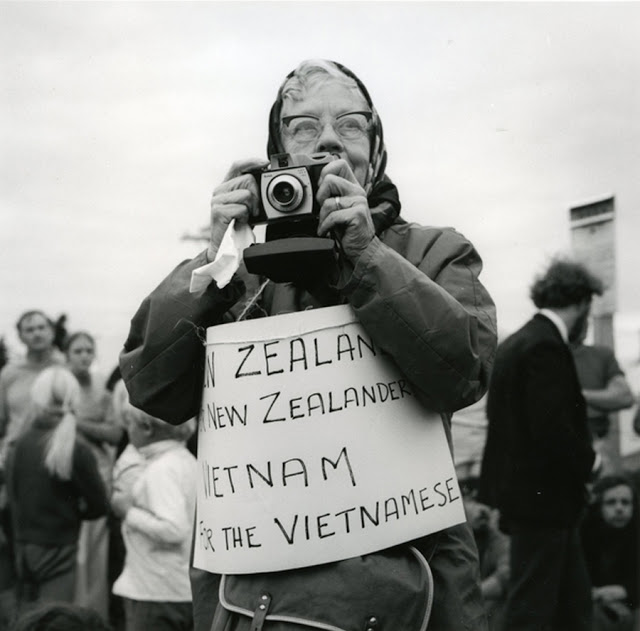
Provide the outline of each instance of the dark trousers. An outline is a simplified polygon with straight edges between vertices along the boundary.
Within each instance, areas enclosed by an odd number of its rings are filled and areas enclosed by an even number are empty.
[[[592,631],[592,610],[591,587],[582,551],[578,526],[566,528],[554,528],[534,527],[525,523],[508,523],[511,534],[511,575],[505,620],[505,629],[509,631]]]
[[[58,546],[45,546],[29,543],[15,543],[16,566],[18,577],[17,585],[18,605],[21,610],[31,603],[47,601],[73,602],[75,585],[77,545],[73,544]]]
[[[193,627],[192,602],[169,602],[141,601],[123,598],[126,624],[126,631],[191,631]]]

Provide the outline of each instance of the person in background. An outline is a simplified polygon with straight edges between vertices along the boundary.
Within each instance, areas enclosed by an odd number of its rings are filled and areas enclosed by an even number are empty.
[[[595,631],[631,631],[638,614],[638,531],[637,498],[631,481],[621,475],[610,475],[597,480],[592,490],[594,500],[582,526],[582,539],[585,557],[591,581],[594,606]]]
[[[16,326],[19,338],[26,348],[26,353],[24,357],[8,363],[0,373],[0,470],[5,459],[7,450],[24,428],[30,406],[30,389],[35,379],[45,368],[63,362],[63,358],[54,343],[57,333],[55,323],[40,310],[32,310],[24,313],[19,317]]]
[[[128,402],[128,396],[125,385],[120,376],[119,368],[115,368],[107,379],[106,388],[111,393],[109,409],[107,416],[108,422],[122,429],[122,437],[116,449],[116,458],[112,475],[111,499],[112,497],[111,509],[108,516],[109,542],[108,576],[109,596],[109,620],[116,631],[123,631],[125,624],[125,619],[123,599],[113,593],[113,585],[123,570],[126,553],[121,527],[121,517],[115,509],[113,503],[113,498],[119,491],[118,486],[122,487],[122,480],[120,479],[121,469],[126,460],[119,458],[126,452],[137,451],[129,442],[127,427],[124,410]]]
[[[79,396],[76,405],[77,432],[86,440],[96,460],[99,471],[108,493],[110,489],[112,471],[115,454],[115,448],[122,436],[122,429],[113,423],[108,422],[107,413],[110,401],[110,395],[106,389],[104,378],[92,371],[96,350],[94,337],[85,331],[72,333],[67,339],[64,348],[68,367],[76,378],[80,386]],[[78,563],[75,602],[80,605],[90,607],[100,613],[106,620],[108,616],[109,587],[107,574],[109,537],[107,517],[82,523],[78,547]]]
[[[557,258],[532,285],[530,295],[539,311],[522,327],[499,345],[490,384],[487,403],[488,433],[483,457],[479,500],[500,511],[501,528],[511,536],[509,591],[505,616],[505,628],[514,631],[532,630],[591,631],[592,606],[589,580],[580,541],[579,522],[587,504],[586,484],[599,469],[599,461],[591,445],[584,398],[568,343],[582,328],[589,314],[593,295],[602,293],[602,283],[581,264]]]
[[[93,455],[83,440],[77,436],[77,423],[74,411],[80,395],[79,385],[72,373],[62,366],[48,367],[37,377],[32,386],[33,421],[28,429],[21,434],[10,451],[7,463],[7,486],[14,532],[19,604],[24,605],[39,601],[57,601],[72,602],[74,597],[77,546],[81,521],[94,519],[104,516],[108,509],[108,498]]]
[[[119,362],[133,405],[175,424],[199,414],[204,370],[204,353],[199,331],[221,323],[349,303],[358,320],[379,348],[394,360],[425,409],[440,413],[444,432],[450,437],[450,414],[478,400],[486,390],[496,345],[495,305],[479,279],[483,263],[474,246],[456,230],[408,223],[401,218],[398,190],[385,173],[387,158],[381,121],[365,84],[347,67],[330,60],[305,60],[284,79],[269,115],[268,156],[285,153],[309,156],[329,152],[336,158],[322,167],[314,200],[318,210],[312,236],[329,237],[335,249],[324,265],[291,265],[300,275],[293,283],[249,273],[243,266],[223,289],[211,278],[196,275],[205,285],[190,293],[191,274],[215,260],[229,226],[246,224],[259,213],[259,186],[247,169],[264,166],[265,161],[247,160],[236,162],[212,194],[209,245],[200,255],[179,265],[142,304],[134,318]],[[423,608],[414,607],[421,622],[429,606],[423,583],[426,558],[435,583],[429,624],[436,629],[482,631],[486,626],[475,543],[468,524],[461,524],[395,548],[319,566],[262,575],[266,592],[280,584],[286,604],[274,596],[270,608],[286,607],[292,617],[321,616],[325,623],[341,626],[340,616],[375,616],[352,605],[372,595],[388,617],[409,611],[400,601],[416,604],[416,593],[425,595]],[[214,614],[219,574],[192,569],[196,630],[243,628],[251,622],[243,621],[234,602],[228,607],[221,601]],[[226,588],[241,600],[254,597],[256,575],[225,576]],[[323,598],[333,600],[333,608],[316,605]],[[337,602],[330,593],[339,584],[340,598]],[[376,580],[378,588],[367,587]]]
[[[478,477],[470,477],[461,481],[461,487],[467,520],[473,531],[479,554],[481,581],[481,590],[484,598],[488,622],[490,631],[502,631],[510,569],[510,554],[509,537],[500,531],[498,525],[498,515],[491,508],[477,500],[477,493]]]
[[[15,606],[15,595],[14,586],[16,579],[14,568],[11,522],[4,483],[4,469],[8,451],[27,424],[30,407],[30,389],[37,376],[47,367],[62,363],[63,359],[54,342],[58,334],[56,324],[40,310],[30,310],[20,315],[16,325],[19,338],[26,348],[25,356],[8,362],[0,372],[0,631],[6,628],[7,620],[12,617]]]
[[[611,454],[607,439],[611,421],[609,415],[614,412],[634,406],[635,400],[629,385],[612,349],[602,345],[585,345],[584,341],[588,331],[588,320],[585,320],[583,327],[569,340],[583,394],[587,405],[587,417],[594,448],[602,458],[602,475],[612,472],[615,468],[615,455]]]
[[[118,476],[114,486],[115,493],[112,497],[112,505],[122,519],[122,529],[126,550],[124,569],[114,584],[113,591],[124,599],[125,631],[190,631],[193,627],[192,601],[189,580],[190,545],[195,508],[196,482],[196,461],[184,444],[195,429],[195,421],[191,420],[180,426],[173,426],[128,405],[125,412],[129,432],[130,444],[120,457],[116,469]]]

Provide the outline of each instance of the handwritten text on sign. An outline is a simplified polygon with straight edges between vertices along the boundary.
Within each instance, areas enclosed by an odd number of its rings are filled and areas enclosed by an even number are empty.
[[[346,305],[212,327],[208,330],[204,392],[198,439],[199,468],[195,567],[219,573],[249,573],[282,570],[328,562],[364,554],[405,542],[465,520],[454,468],[439,415],[426,411],[420,404],[411,385],[369,337]]]

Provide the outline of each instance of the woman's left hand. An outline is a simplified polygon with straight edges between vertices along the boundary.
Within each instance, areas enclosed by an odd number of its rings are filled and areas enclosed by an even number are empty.
[[[349,165],[344,159],[338,159],[327,164],[320,173],[317,201],[320,206],[318,235],[323,236],[332,233],[339,241],[345,255],[354,263],[376,235],[365,191],[358,182]]]

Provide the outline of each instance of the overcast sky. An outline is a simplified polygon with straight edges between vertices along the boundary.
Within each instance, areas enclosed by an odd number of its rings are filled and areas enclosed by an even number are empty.
[[[640,309],[637,275],[640,264],[640,3],[278,2],[10,3],[0,3],[0,119],[2,155],[0,190],[0,332],[17,351],[13,325],[20,311],[38,306],[54,316],[66,311],[71,329],[84,328],[96,333],[103,369],[112,368],[137,305],[177,262],[196,253],[199,246],[179,238],[207,223],[210,194],[234,160],[265,154],[267,113],[283,77],[304,58],[321,57],[342,61],[366,83],[383,121],[389,156],[388,173],[399,186],[405,218],[425,224],[454,226],[472,240],[486,263],[482,278],[497,303],[501,332],[514,330],[532,313],[528,285],[552,254],[569,251],[569,208],[577,203],[615,194],[618,280],[618,331],[627,336],[618,354],[638,356]]]

